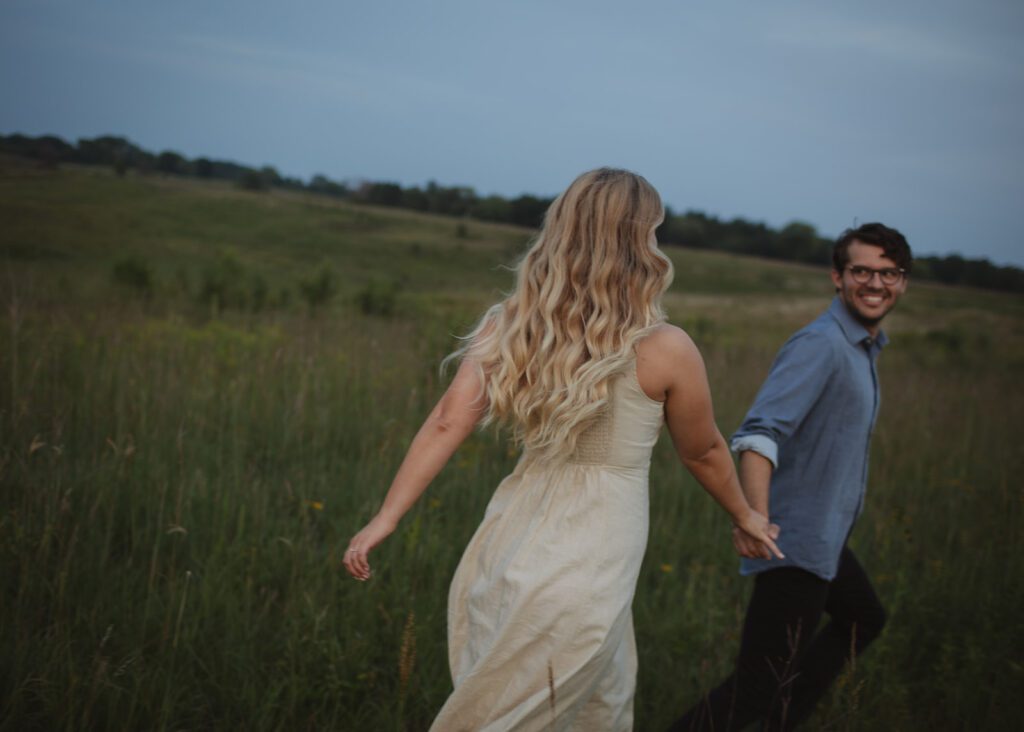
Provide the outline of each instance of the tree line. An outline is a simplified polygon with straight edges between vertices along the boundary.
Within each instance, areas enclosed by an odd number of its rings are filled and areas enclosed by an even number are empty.
[[[320,173],[307,180],[281,175],[273,166],[251,167],[233,162],[202,157],[190,159],[174,151],[148,152],[123,137],[109,135],[80,139],[73,145],[54,135],[34,137],[14,134],[0,137],[0,152],[35,159],[42,167],[55,167],[62,163],[108,166],[121,176],[130,170],[142,174],[156,174],[227,180],[246,190],[263,191],[278,188],[310,192],[362,203],[538,228],[552,198],[527,194],[512,198],[495,195],[481,196],[468,186],[444,186],[432,181],[423,186],[403,186],[395,182],[340,182]],[[820,236],[813,225],[796,220],[779,229],[738,217],[727,220],[692,209],[680,214],[667,207],[665,220],[657,232],[660,243],[821,265],[830,263],[832,240]],[[996,290],[1024,293],[1024,268],[996,265],[984,258],[971,259],[955,254],[943,257],[933,256],[915,258],[914,278]]]

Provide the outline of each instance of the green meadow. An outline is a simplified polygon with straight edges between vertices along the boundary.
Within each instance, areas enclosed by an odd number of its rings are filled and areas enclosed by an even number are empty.
[[[483,431],[471,437],[395,533],[372,557],[376,576],[365,584],[349,579],[339,564],[349,538],[373,514],[411,438],[447,382],[437,367],[475,318],[513,282],[510,269],[533,233],[524,229],[354,205],[305,194],[244,192],[225,185],[72,167],[48,172],[6,157],[0,169],[0,730],[160,729],[333,730],[425,730],[450,691],[445,638],[447,588],[456,564],[495,487],[517,459],[501,435]],[[883,405],[874,439],[867,508],[851,539],[891,616],[882,638],[843,675],[809,727],[824,730],[1019,730],[1017,698],[1024,685],[1024,450],[1024,300],[1019,296],[912,283],[887,325],[892,342],[881,357]],[[738,576],[726,517],[684,471],[664,437],[651,458],[651,540],[633,607],[641,666],[635,707],[637,730],[659,730],[729,671],[751,583]],[[667,247],[677,274],[665,304],[671,321],[689,330],[706,358],[722,433],[735,430],[784,338],[826,308],[832,292],[825,269]]]

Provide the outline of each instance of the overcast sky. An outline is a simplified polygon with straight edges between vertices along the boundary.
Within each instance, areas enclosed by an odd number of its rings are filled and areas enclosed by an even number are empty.
[[[0,0],[0,133],[57,134],[69,140],[109,133],[123,135],[147,149],[273,165],[286,175],[372,180],[473,186],[479,193],[556,195],[581,171],[602,165],[626,166],[647,176],[674,210],[696,209],[725,218],[740,216],[777,227],[794,220],[808,221],[830,238],[853,223],[879,220],[903,230],[917,253],[987,257],[998,263],[1024,265],[1024,239],[1018,214],[1024,206],[1024,3],[1010,0],[827,3],[810,1],[726,0],[721,2],[408,0],[290,2],[191,0],[159,3],[129,0]]]

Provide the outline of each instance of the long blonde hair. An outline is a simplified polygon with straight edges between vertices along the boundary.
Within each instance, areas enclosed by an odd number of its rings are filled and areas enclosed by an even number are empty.
[[[610,379],[629,367],[637,340],[666,319],[660,301],[674,274],[670,260],[658,250],[653,232],[665,215],[658,192],[642,177],[629,171],[603,168],[581,174],[548,208],[541,231],[517,267],[515,288],[507,298],[489,309],[466,339],[467,343],[448,358],[471,358],[482,371],[488,404],[483,422],[510,425],[517,443],[546,455],[571,453],[580,434],[607,407]]]

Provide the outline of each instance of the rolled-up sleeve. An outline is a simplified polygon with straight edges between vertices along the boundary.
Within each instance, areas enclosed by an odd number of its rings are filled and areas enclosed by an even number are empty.
[[[745,451],[752,451],[757,453],[768,459],[772,464],[774,469],[778,467],[778,444],[770,438],[762,434],[749,434],[747,435],[734,435],[731,441],[730,446],[733,452],[738,454]]]
[[[805,330],[797,333],[789,339],[778,354],[765,381],[743,423],[732,437],[730,447],[735,453],[751,450],[770,460],[774,467],[778,468],[778,450],[799,426],[808,413],[821,396],[833,371],[834,350],[828,336],[810,330]]]

